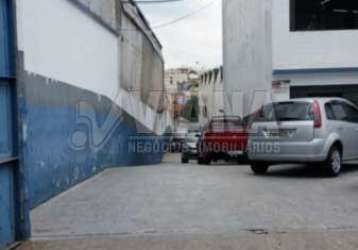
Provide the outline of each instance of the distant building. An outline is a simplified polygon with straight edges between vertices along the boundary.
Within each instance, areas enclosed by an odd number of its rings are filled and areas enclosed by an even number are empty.
[[[169,104],[169,109],[173,117],[175,118],[179,117],[181,113],[184,108],[187,94],[183,93],[189,90],[192,81],[198,78],[198,73],[194,69],[182,67],[183,68],[169,69],[165,71],[165,76],[164,81],[167,94],[167,101]]]
[[[178,89],[178,84],[184,83],[197,78],[198,77],[198,73],[194,70],[190,68],[186,68],[182,67],[184,68],[169,69],[165,71],[165,80],[164,78],[165,85],[167,92],[171,93],[175,93]]]
[[[199,86],[200,86],[198,80],[189,80],[191,81],[183,82],[178,84],[178,89],[173,95],[174,118],[176,119],[183,116],[186,108],[187,110],[189,104],[193,98],[198,98]],[[199,107],[195,107],[195,112],[198,112]]]
[[[237,98],[231,98],[227,108],[240,107],[238,113],[248,113],[264,102],[269,100],[268,93],[275,99],[285,99],[297,97],[318,96],[338,96],[347,98],[358,104],[358,49],[357,45],[358,37],[358,2],[349,0],[332,0],[328,1],[316,0],[234,0],[223,0],[224,44],[224,67],[225,91],[229,94],[234,93]]]

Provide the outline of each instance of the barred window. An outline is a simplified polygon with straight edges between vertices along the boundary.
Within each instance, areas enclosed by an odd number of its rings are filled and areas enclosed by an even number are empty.
[[[308,31],[331,30],[341,30],[358,29],[358,0],[290,0],[290,31]]]

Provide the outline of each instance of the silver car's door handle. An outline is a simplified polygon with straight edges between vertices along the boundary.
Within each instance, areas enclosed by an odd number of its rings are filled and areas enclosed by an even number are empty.
[[[357,132],[358,132],[358,128],[354,130],[356,131]]]

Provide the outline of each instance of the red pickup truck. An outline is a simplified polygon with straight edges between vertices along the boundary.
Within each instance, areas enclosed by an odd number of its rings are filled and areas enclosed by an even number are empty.
[[[209,121],[207,125],[203,129],[202,134],[199,140],[198,145],[198,163],[207,165],[214,161],[236,157],[240,160],[244,160],[246,157],[246,150],[248,139],[248,133],[245,126],[243,121],[238,117],[231,117],[226,116],[222,117],[216,117]]]

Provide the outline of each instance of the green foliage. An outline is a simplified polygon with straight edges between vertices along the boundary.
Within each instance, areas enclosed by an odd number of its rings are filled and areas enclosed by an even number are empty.
[[[199,100],[197,96],[192,96],[190,100],[188,100],[183,111],[182,116],[182,117],[191,122],[198,122],[199,120]]]

